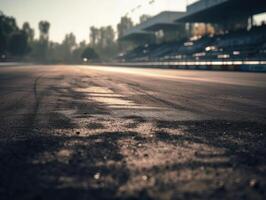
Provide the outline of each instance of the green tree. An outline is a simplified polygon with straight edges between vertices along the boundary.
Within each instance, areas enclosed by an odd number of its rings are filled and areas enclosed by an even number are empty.
[[[87,47],[83,52],[81,56],[81,58],[85,61],[93,61],[91,62],[99,61],[99,57],[98,55],[93,48],[89,47]]]
[[[114,45],[115,41],[115,32],[113,28],[111,27],[113,26],[107,26],[105,30],[105,34],[106,44],[107,46],[111,46]]]
[[[29,48],[27,35],[22,31],[19,31],[12,33],[8,41],[8,49],[11,54],[15,56],[21,57],[25,55],[29,52]]]
[[[100,55],[102,59],[107,60],[111,59],[115,55],[117,51],[117,47],[115,39],[115,32],[112,26],[108,26],[104,27],[99,27],[101,28],[91,27],[90,30],[90,47],[94,48],[96,52]]]
[[[132,19],[128,17],[124,16],[125,17],[122,17],[118,25],[117,24],[118,41],[117,40],[118,44],[118,47],[119,51],[125,51],[129,49],[130,47],[131,49],[131,43],[130,43],[120,40],[125,34],[128,29],[132,28],[134,24],[133,23]]]
[[[32,43],[34,39],[34,30],[31,28],[29,23],[27,22],[25,22],[22,27],[22,31],[25,32],[26,36],[27,34],[28,42],[31,43]]]
[[[99,29],[93,26],[91,27],[90,28],[90,43],[92,47],[95,47],[99,40]]]
[[[73,62],[73,59],[72,54],[75,49],[76,47],[77,49],[76,39],[75,35],[73,33],[69,33],[68,35],[67,33],[64,39],[61,46],[62,46],[61,50],[63,54],[63,58],[64,62],[69,63]]]
[[[72,61],[75,63],[80,63],[82,60],[82,54],[87,47],[86,41],[82,41],[76,46],[78,47],[74,49],[72,53]]]
[[[115,33],[114,29],[110,26],[106,26],[108,27],[103,27],[99,30],[101,30],[101,40],[102,42],[100,43],[101,45],[97,52],[101,53],[103,59],[108,60],[112,58],[116,55],[117,51],[115,40]]]
[[[44,40],[49,41],[49,35],[50,23],[47,21],[40,21],[39,23],[40,39],[40,40]]]
[[[125,32],[129,29],[133,27],[134,24],[133,23],[132,19],[128,17],[125,16],[121,18],[120,22],[117,26],[118,38],[122,38],[120,37],[124,36]]]
[[[6,16],[1,12],[0,13],[0,54],[4,54],[8,53],[8,45],[9,37],[10,37],[12,33],[17,32],[19,30],[17,25],[16,22],[15,18]]]
[[[48,57],[49,39],[49,35],[50,23],[46,21],[40,21],[39,24],[39,28],[40,36],[39,41],[38,41],[33,44],[34,54],[33,53],[34,58],[41,62],[48,62]]]

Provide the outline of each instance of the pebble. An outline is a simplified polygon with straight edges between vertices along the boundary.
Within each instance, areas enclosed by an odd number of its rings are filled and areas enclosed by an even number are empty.
[[[94,176],[95,181],[96,180],[99,180],[101,175],[100,173],[96,173]]]
[[[145,175],[143,175],[142,178],[142,180],[147,181],[148,179],[149,178]]]
[[[256,179],[252,179],[249,183],[249,186],[253,188],[257,188],[259,184],[257,180]]]

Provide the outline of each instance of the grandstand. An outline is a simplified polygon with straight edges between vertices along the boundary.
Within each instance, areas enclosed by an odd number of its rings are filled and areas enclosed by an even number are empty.
[[[266,0],[252,0],[252,2],[249,0],[200,0],[188,6],[186,15],[176,20],[178,22],[197,22],[226,23],[230,23],[233,19],[233,21],[241,19],[247,19],[252,16],[266,11]]]
[[[265,65],[266,57],[266,25],[264,21],[259,25],[254,24],[253,16],[266,11],[266,0],[253,0],[252,3],[247,0],[201,0],[187,6],[187,13],[177,12],[163,12],[144,23],[137,26],[127,32],[123,39],[136,39],[136,33],[142,33],[149,37],[157,38],[156,32],[162,31],[165,33],[163,40],[154,39],[144,43],[136,48],[123,54],[123,55],[117,58],[119,62],[132,63],[158,63],[175,62],[177,66],[181,63],[193,63],[193,65],[202,65],[202,63],[209,65],[213,65],[213,63],[221,63],[224,65],[231,64]],[[210,24],[215,30],[213,34],[206,33],[201,35],[193,35],[192,30],[196,23]],[[188,23],[191,28],[184,29]],[[170,29],[172,34],[166,34]],[[172,17],[166,17],[170,13]]]
[[[174,37],[178,37],[177,32],[178,34],[179,30],[184,28],[184,23],[176,23],[175,20],[180,17],[184,15],[184,12],[178,12],[164,11],[166,12],[162,12],[140,24],[139,24],[132,28],[126,31],[125,35],[121,38],[118,39],[123,40],[121,41],[126,40],[134,42],[138,44],[138,43],[143,44],[143,42],[152,43],[156,42],[156,36],[158,37],[157,33],[162,31],[162,32],[168,36],[163,38],[169,40],[176,38]]]

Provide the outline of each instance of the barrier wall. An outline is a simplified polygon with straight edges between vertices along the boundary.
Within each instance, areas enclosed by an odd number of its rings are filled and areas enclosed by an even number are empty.
[[[253,72],[266,72],[266,64],[259,64],[249,65],[245,64],[239,65],[193,65],[179,65],[172,62],[141,62],[134,62],[130,63],[106,63],[102,65],[120,66],[124,66],[141,67],[155,67],[159,68],[178,69],[197,70],[201,70],[220,71],[234,71]]]

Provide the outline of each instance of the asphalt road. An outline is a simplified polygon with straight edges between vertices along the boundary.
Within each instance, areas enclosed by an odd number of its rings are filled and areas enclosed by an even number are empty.
[[[189,71],[114,67],[62,66],[33,66],[0,66],[0,199],[32,199],[36,200],[61,199],[173,199],[266,199],[266,74],[226,72]]]

